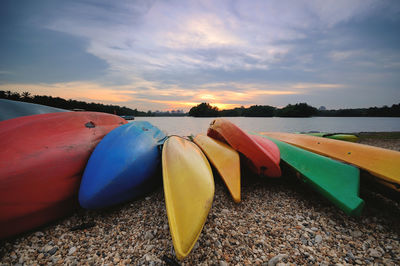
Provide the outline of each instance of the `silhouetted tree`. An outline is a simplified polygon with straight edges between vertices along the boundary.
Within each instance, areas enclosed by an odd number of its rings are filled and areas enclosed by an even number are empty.
[[[215,117],[219,115],[219,112],[217,107],[212,107],[210,104],[206,103],[202,103],[200,104],[191,108],[189,112],[190,117],[191,116],[198,117]]]
[[[25,101],[29,101],[31,99],[30,95],[31,97],[31,93],[29,92],[23,92],[22,95],[23,100]]]
[[[274,111],[275,113],[276,108],[271,106],[265,105],[266,106],[258,105],[254,105],[248,108],[243,111],[243,116],[250,117],[270,117],[274,116]]]
[[[297,103],[299,104],[292,105],[290,104],[283,108],[276,111],[276,115],[280,117],[309,117],[317,114],[318,110],[314,107],[307,105],[309,104],[303,103]]]

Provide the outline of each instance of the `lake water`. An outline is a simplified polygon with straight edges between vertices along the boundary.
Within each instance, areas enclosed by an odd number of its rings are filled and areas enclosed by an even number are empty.
[[[369,132],[387,132],[400,131],[400,118],[384,117],[322,117],[300,118],[279,118],[275,117],[271,118],[237,117],[228,117],[227,119],[234,123],[245,131],[257,132],[268,131],[295,132],[308,131],[318,131],[330,133],[346,133]],[[180,135],[184,136],[193,134],[206,133],[209,125],[215,118],[174,117],[135,117],[135,121],[148,121],[162,130],[169,135]]]

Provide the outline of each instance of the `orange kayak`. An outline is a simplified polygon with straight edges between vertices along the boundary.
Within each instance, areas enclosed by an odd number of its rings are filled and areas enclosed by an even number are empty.
[[[369,172],[373,175],[381,179],[383,183],[397,190],[400,184],[400,152],[356,143],[347,142],[324,138],[298,134],[271,132],[263,132],[262,134],[288,143],[310,151],[342,161],[349,163]]]
[[[225,119],[216,119],[211,123],[207,133],[207,135],[215,139],[227,142],[230,146],[242,154],[250,160],[252,170],[258,174],[270,177],[281,177],[281,170],[279,165],[280,159],[280,154],[279,149],[276,144],[269,140],[262,145],[258,143],[249,135],[242,130],[236,125]]]
[[[227,187],[232,197],[236,203],[240,202],[241,198],[240,193],[240,183],[241,179],[240,170],[240,158],[238,152],[225,143],[222,142],[209,137],[202,134],[198,134],[193,140],[202,150],[212,164],[217,170]]]

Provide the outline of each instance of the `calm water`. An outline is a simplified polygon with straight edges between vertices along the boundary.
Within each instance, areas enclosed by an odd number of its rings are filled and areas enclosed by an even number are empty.
[[[256,132],[269,131],[295,132],[302,131],[318,131],[331,133],[370,132],[400,131],[400,118],[391,118],[353,117],[323,117],[301,118],[259,118],[237,117],[224,118],[231,121],[246,131]],[[158,127],[169,135],[188,135],[202,133],[206,133],[208,127],[214,118],[173,117],[136,117],[135,120],[140,121],[144,120],[149,122]]]

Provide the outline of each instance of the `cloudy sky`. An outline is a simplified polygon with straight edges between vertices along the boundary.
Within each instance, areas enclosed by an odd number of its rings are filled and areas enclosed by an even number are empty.
[[[96,0],[76,1],[43,1],[1,0],[0,5],[0,89],[74,99],[122,105],[146,111],[181,109],[187,110],[198,103],[208,102],[223,109],[239,106],[261,105],[284,106],[290,103],[306,102],[317,107],[323,105],[330,108],[364,107],[390,105],[400,102],[400,0],[320,0],[208,1],[133,1],[100,1]]]

